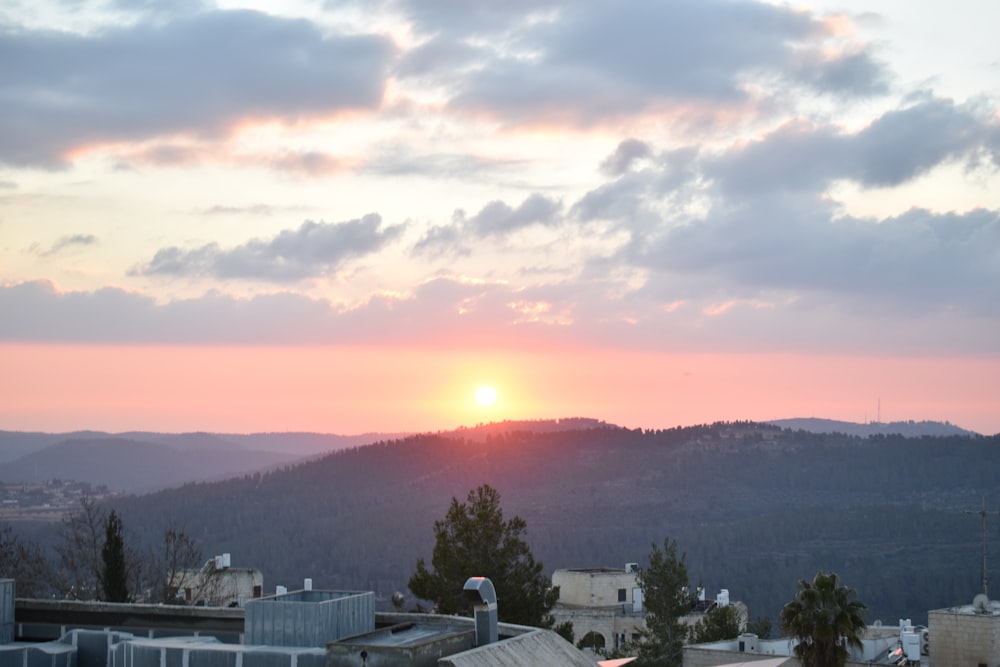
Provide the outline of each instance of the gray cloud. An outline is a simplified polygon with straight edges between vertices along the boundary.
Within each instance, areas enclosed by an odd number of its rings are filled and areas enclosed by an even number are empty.
[[[1000,125],[989,109],[973,104],[959,106],[949,99],[926,97],[909,106],[888,112],[854,135],[831,126],[794,122],[784,125],[759,141],[735,148],[705,165],[706,174],[718,181],[723,192],[732,195],[754,197],[776,190],[818,192],[835,179],[851,179],[869,188],[898,185],[914,178],[949,160],[974,160],[981,154],[997,150]]]
[[[473,179],[495,178],[498,173],[513,172],[523,161],[508,159],[495,159],[460,153],[415,153],[406,146],[395,144],[378,150],[366,163],[363,168],[364,172],[384,176],[420,176],[466,180]]]
[[[799,79],[816,90],[850,96],[865,97],[886,94],[889,90],[890,75],[883,65],[868,51],[859,51],[844,54],[832,59],[815,54],[802,58],[792,70]]]
[[[488,203],[476,214],[470,218],[462,211],[456,211],[450,224],[432,227],[418,243],[414,249],[418,252],[449,252],[468,255],[471,250],[464,244],[470,240],[492,238],[502,238],[521,229],[537,225],[544,226],[554,226],[562,222],[560,215],[563,206],[558,202],[536,193],[531,195],[515,208],[502,201],[496,200]]]
[[[159,249],[149,263],[132,270],[133,275],[160,275],[211,276],[219,278],[241,278],[280,282],[296,281],[326,274],[335,270],[348,260],[378,251],[400,235],[403,225],[382,228],[381,216],[370,214],[362,218],[340,223],[305,222],[296,230],[285,230],[268,240],[252,240],[241,246],[224,250],[215,242],[190,250],[174,247]]]
[[[689,0],[667,3],[651,0],[591,1],[554,11],[555,20],[534,22],[511,30],[515,12],[498,21],[490,39],[481,39],[478,54],[467,54],[448,70],[436,58],[434,77],[454,88],[453,106],[500,115],[507,120],[533,121],[546,115],[588,123],[616,114],[633,113],[663,102],[689,102],[740,106],[751,101],[745,86],[748,79],[762,75],[768,80],[808,86],[822,93],[871,95],[886,90],[884,69],[862,45],[850,52],[831,56],[822,49],[828,28],[812,14],[761,2],[732,2],[724,0]],[[487,28],[477,21],[444,24],[436,29],[424,51],[445,50],[471,32],[481,35]],[[402,65],[427,76],[433,73],[407,60],[411,56],[428,60],[424,52],[405,56]]]
[[[648,144],[637,139],[632,138],[621,141],[615,152],[603,161],[600,166],[601,170],[606,174],[614,176],[620,175],[628,171],[635,162],[652,155],[652,151]]]
[[[395,51],[383,37],[359,35],[327,35],[309,21],[284,19],[250,11],[216,11],[174,18],[162,24],[140,24],[87,35],[7,28],[0,31],[0,60],[11,65],[0,70],[0,100],[5,112],[0,118],[0,159],[3,163],[53,167],[63,166],[67,151],[95,142],[149,139],[163,133],[183,133],[212,137],[226,134],[233,123],[249,117],[281,117],[294,120],[330,114],[345,109],[371,108],[380,104],[384,80]]]
[[[226,206],[218,205],[207,208],[203,212],[209,215],[250,215],[268,217],[274,215],[275,207],[264,204],[257,204],[249,206]]]
[[[457,341],[474,337],[478,341],[510,342],[509,336],[517,334],[507,306],[516,290],[506,285],[473,284],[442,278],[422,285],[408,298],[377,296],[354,310],[340,312],[327,301],[286,292],[241,299],[211,291],[201,297],[160,304],[150,297],[110,287],[92,292],[60,292],[47,280],[0,286],[0,311],[10,315],[0,319],[0,340],[103,343],[108,342],[184,344],[333,344],[396,342],[441,344],[449,335]]]
[[[668,230],[659,240],[644,247],[640,262],[659,274],[679,277],[679,284],[690,284],[681,294],[710,294],[717,298],[755,298],[774,290],[808,301],[833,302],[863,308],[876,304],[881,311],[906,312],[964,312],[991,319],[1000,316],[1000,265],[995,260],[995,248],[1000,247],[1000,212],[979,209],[962,214],[936,214],[919,208],[881,221],[834,217],[834,206],[818,198],[784,195],[714,210],[702,221]]]
[[[87,234],[76,234],[74,235],[64,236],[59,239],[46,251],[39,253],[43,256],[51,256],[59,253],[67,249],[77,246],[86,246],[95,244],[99,241],[96,236]]]

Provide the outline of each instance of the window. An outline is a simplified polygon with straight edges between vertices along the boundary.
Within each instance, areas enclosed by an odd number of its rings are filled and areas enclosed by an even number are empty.
[[[625,588],[619,588],[618,591],[618,602],[626,602],[627,598],[626,596],[627,592]]]

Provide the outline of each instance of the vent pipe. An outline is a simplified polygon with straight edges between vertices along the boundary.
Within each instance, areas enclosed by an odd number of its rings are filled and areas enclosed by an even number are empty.
[[[468,599],[472,601],[476,628],[476,646],[481,646],[498,641],[498,624],[496,592],[491,580],[485,577],[470,577],[465,583],[463,589]]]

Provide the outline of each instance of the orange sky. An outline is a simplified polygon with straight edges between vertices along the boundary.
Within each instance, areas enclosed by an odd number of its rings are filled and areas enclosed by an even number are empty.
[[[84,429],[118,432],[129,430],[180,432],[200,430],[222,432],[309,431],[345,434],[447,429],[506,419],[590,417],[629,427],[662,428],[724,420],[761,420],[813,416],[857,422],[875,419],[880,401],[882,421],[919,420],[947,421],[984,434],[1000,433],[1000,362],[971,359],[930,359],[766,354],[752,355],[679,355],[618,353],[583,349],[533,353],[517,353],[361,347],[194,347],[35,345],[7,344],[0,346],[0,375],[9,380],[0,384],[0,424],[3,429],[56,432]],[[486,409],[474,403],[474,391],[482,384],[494,385],[499,395],[496,405]]]

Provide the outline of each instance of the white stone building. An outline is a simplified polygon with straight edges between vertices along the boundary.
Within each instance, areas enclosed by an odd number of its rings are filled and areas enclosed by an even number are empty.
[[[200,569],[182,570],[174,575],[170,585],[176,592],[176,596],[191,604],[219,607],[244,607],[247,601],[262,597],[263,593],[263,573],[255,568],[232,567],[230,554],[223,554],[208,560]]]
[[[559,587],[559,598],[551,613],[557,623],[572,622],[576,641],[582,645],[596,649],[614,649],[636,640],[641,629],[645,627],[645,609],[638,580],[638,563],[627,563],[624,568],[599,567],[556,570],[552,577],[552,584]],[[736,605],[742,628],[745,627],[748,616],[746,606],[739,602],[730,602],[728,590],[723,589],[713,602],[705,600],[704,591],[699,591],[698,599],[691,613],[682,618],[683,623],[694,626],[712,606]]]

